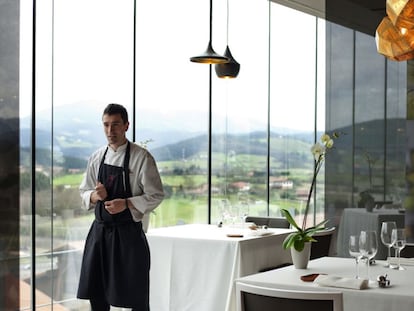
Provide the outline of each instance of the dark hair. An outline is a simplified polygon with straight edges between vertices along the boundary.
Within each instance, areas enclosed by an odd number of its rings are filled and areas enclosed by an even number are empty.
[[[107,114],[108,115],[120,114],[124,124],[128,122],[128,113],[126,109],[126,108],[121,105],[114,103],[109,103],[104,110],[103,115]]]

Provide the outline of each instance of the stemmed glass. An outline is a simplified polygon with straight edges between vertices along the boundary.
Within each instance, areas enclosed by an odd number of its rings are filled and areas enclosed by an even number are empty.
[[[224,198],[221,202],[220,206],[220,210],[222,218],[221,222],[223,226],[233,226],[235,222],[235,220],[237,216],[234,215],[232,206],[229,200],[225,199]]]
[[[370,260],[375,257],[375,256],[377,252],[377,236],[376,231],[361,231],[359,239],[359,247],[362,257],[366,259],[367,273],[367,278],[369,281],[369,272]]]
[[[246,216],[250,215],[249,214],[249,204],[247,202],[241,201],[239,202],[238,211],[238,215],[242,224],[243,222],[244,224]]]
[[[359,239],[358,235],[351,235],[349,238],[349,253],[351,256],[355,258],[356,264],[356,273],[355,278],[358,279],[359,279],[359,262],[361,258],[361,253],[359,249]]]
[[[381,231],[381,240],[384,245],[388,248],[388,253],[387,262],[384,267],[390,267],[391,269],[392,265],[388,261],[391,256],[391,248],[393,244],[391,234],[392,236],[392,230],[397,228],[395,222],[393,221],[389,221],[391,222],[382,222]]]
[[[406,243],[405,229],[393,229],[392,232],[392,236],[393,246],[396,250],[396,252],[398,259],[398,266],[395,267],[395,269],[401,270],[405,270],[405,268],[401,266],[400,261],[400,254],[401,250],[405,247]]]

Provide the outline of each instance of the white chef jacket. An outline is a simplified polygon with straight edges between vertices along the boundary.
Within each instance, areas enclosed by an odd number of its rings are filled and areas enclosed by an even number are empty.
[[[130,143],[129,179],[132,193],[132,197],[128,198],[134,207],[131,211],[134,221],[141,221],[153,210],[160,204],[164,197],[162,182],[154,159],[148,151],[134,143]],[[82,208],[86,210],[94,209],[96,204],[91,203],[90,197],[97,183],[100,163],[107,147],[103,146],[92,154],[88,160],[87,169],[79,188],[82,201]],[[127,143],[119,147],[115,152],[109,145],[104,163],[110,165],[122,167],[124,162]]]

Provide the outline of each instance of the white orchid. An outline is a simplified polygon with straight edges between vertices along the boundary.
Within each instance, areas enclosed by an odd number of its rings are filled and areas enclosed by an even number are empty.
[[[326,133],[321,136],[321,142],[317,142],[311,147],[311,151],[316,161],[320,161],[323,160],[324,156],[327,151],[327,149],[331,149],[333,147],[334,143],[333,139]],[[339,136],[335,133],[332,137],[336,138]]]
[[[321,136],[321,140],[324,145],[329,149],[333,147],[334,142],[332,138],[327,134],[324,134]],[[337,137],[334,133],[334,137],[337,138]]]
[[[306,229],[306,222],[310,204],[311,197],[316,183],[317,176],[324,160],[325,156],[329,149],[333,148],[334,143],[333,139],[340,137],[337,133],[333,133],[332,137],[326,133],[321,136],[320,142],[316,142],[311,148],[311,151],[314,157],[315,161],[314,171],[310,189],[308,194],[303,222],[301,227],[298,226],[288,210],[282,209],[283,214],[297,231],[290,234],[284,241],[283,246],[285,248],[293,247],[300,252],[303,248],[305,242],[314,241],[312,235],[318,231],[322,230],[324,225],[328,222],[325,220],[315,226]]]
[[[319,160],[321,156],[323,156],[326,150],[326,147],[320,143],[318,142],[317,142],[311,147],[311,151],[314,156],[315,160],[317,161]]]

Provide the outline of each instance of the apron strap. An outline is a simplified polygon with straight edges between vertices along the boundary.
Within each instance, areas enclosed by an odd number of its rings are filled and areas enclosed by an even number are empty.
[[[108,147],[107,147],[104,153],[99,166],[98,177],[98,181],[102,183],[103,183],[102,178],[102,170],[104,165],[104,161],[108,150]]]
[[[132,196],[132,193],[130,184],[129,171],[130,151],[130,143],[129,140],[126,148],[126,152],[125,155],[123,168],[124,182],[124,188],[125,192],[128,197]]]

